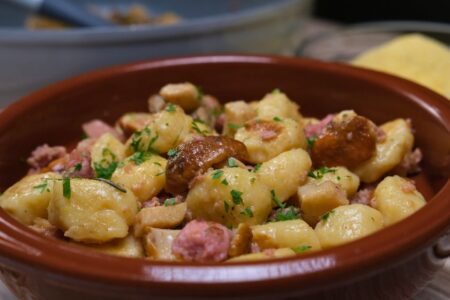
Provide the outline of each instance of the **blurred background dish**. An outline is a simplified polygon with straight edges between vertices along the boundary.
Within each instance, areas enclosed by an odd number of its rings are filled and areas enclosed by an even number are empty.
[[[94,6],[101,11],[107,11],[112,8],[123,11],[134,4],[142,4],[157,15],[171,11],[183,20],[170,26],[143,26],[139,25],[96,28],[75,28],[68,30],[48,30],[32,31],[25,29],[24,25],[29,14],[5,1],[0,1],[0,99],[0,106],[4,106],[42,86],[91,70],[111,65],[156,57],[218,52],[239,52],[293,54],[299,37],[298,29],[306,19],[310,12],[312,0],[237,0],[217,1],[201,0],[191,1],[175,0],[169,1],[157,0],[77,0],[80,4]]]

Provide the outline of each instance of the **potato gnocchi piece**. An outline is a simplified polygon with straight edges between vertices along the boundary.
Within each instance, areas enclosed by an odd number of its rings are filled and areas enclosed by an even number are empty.
[[[384,224],[382,214],[377,210],[368,206],[360,204],[352,204],[338,207],[329,212],[322,217],[320,222],[316,225],[315,230],[321,245],[324,249],[333,247],[356,240],[371,234],[383,228]]]
[[[134,232],[135,236],[139,237],[150,231],[151,228],[172,229],[182,223],[185,217],[187,211],[187,207],[186,203],[181,203],[176,205],[164,206],[159,206],[144,208],[140,210],[135,219]]]
[[[225,124],[223,134],[232,137],[240,127],[241,127],[248,121],[256,117],[256,109],[250,104],[244,101],[234,101],[225,104],[224,108],[225,120]]]
[[[302,220],[290,220],[288,221],[274,222],[253,226],[252,229],[253,240],[261,249],[282,248],[294,248],[300,246],[307,246],[312,251],[321,249],[319,241],[313,228],[310,227],[307,223]]]
[[[191,211],[193,218],[217,222],[227,226],[237,227],[241,223],[252,225],[264,223],[272,209],[270,192],[266,186],[257,178],[255,174],[240,168],[222,168],[224,169],[213,170],[208,172],[194,180],[192,187],[188,193],[186,201],[188,209]]]
[[[166,101],[181,106],[185,111],[190,112],[196,109],[200,105],[202,94],[196,86],[191,83],[185,82],[186,83],[168,84],[163,86],[159,92],[160,96]]]
[[[368,183],[374,182],[381,178],[385,174],[399,164],[400,164],[406,154],[412,151],[412,149],[414,142],[414,137],[411,131],[411,129],[406,120],[402,119],[398,119],[386,123],[379,127],[386,133],[386,139],[382,142],[376,143],[376,153],[372,158],[353,169],[353,172],[360,177],[361,181]]]
[[[39,174],[26,176],[7,189],[0,197],[0,207],[6,212],[22,223],[28,225],[32,225],[35,219],[40,218],[47,218],[47,208],[53,192],[55,180],[62,178],[59,174],[50,172]]]
[[[126,135],[128,136],[134,133],[134,132],[143,130],[152,120],[154,118],[152,114],[146,113],[137,113],[133,112],[131,113],[127,113],[122,116],[116,123],[116,127],[119,127],[122,132]]]
[[[249,154],[249,162],[254,163],[261,163],[273,158],[285,151],[296,148],[301,148],[305,149],[307,144],[303,129],[303,127],[297,122],[291,119],[286,118],[280,121],[275,121],[271,119],[255,119],[248,122],[236,132],[235,139],[245,144]]]
[[[227,262],[242,262],[257,261],[271,259],[295,256],[296,252],[290,248],[282,248],[278,249],[270,249],[262,252],[246,254],[231,258],[231,259],[227,260]]]
[[[426,203],[425,199],[420,192],[418,192],[414,184],[407,180],[398,176],[390,176],[385,178],[379,183],[374,192],[375,208],[381,212],[384,217],[385,226],[391,225],[411,215],[418,210],[423,207]]]
[[[275,89],[272,93],[266,94],[264,98],[259,102],[257,109],[257,117],[265,119],[282,118],[288,118],[300,123],[302,123],[302,117],[299,111],[299,105],[292,101],[283,93]]]
[[[95,245],[96,244],[89,245],[77,243],[76,244],[107,254],[125,257],[140,258],[144,257],[144,252],[142,243],[131,234],[124,238],[116,239],[111,241],[103,244]]]
[[[144,242],[144,247],[147,258],[154,260],[171,261],[175,261],[179,259],[172,253],[172,244],[175,239],[181,230],[161,229],[152,228],[146,235],[143,240]]]
[[[110,133],[106,133],[99,138],[94,144],[91,150],[91,168],[95,171],[96,177],[104,178],[109,179],[117,166],[119,161],[122,161],[125,157],[125,152],[126,148],[121,142]]]
[[[128,140],[126,144],[128,156],[136,152],[147,152],[151,151],[159,153],[166,153],[169,149],[174,148],[180,144],[189,133],[191,126],[192,118],[184,113],[183,109],[176,105],[169,105],[162,111],[155,114],[153,119],[143,130],[135,132]]]
[[[256,173],[262,182],[271,190],[273,190],[282,203],[297,192],[297,188],[307,179],[307,173],[311,167],[312,163],[308,153],[302,149],[293,149],[283,153],[262,164],[258,171]]]
[[[124,192],[119,190],[104,182],[96,180],[74,178],[69,180],[61,180],[55,181],[52,195],[48,209],[48,217],[50,222],[63,231],[65,236],[79,242],[92,243],[103,243],[118,238],[123,238],[127,236],[128,232],[128,227],[133,223],[137,210],[137,200],[131,191]]]
[[[335,167],[331,168],[325,168],[316,170],[312,172],[312,176],[308,176],[307,184],[312,183],[317,185],[321,183],[326,181],[330,181],[342,188],[343,191],[345,191],[347,198],[352,197],[357,191],[359,187],[360,182],[359,177],[355,174],[351,172],[345,167]]]
[[[304,220],[314,226],[319,220],[320,216],[333,209],[339,206],[350,204],[345,194],[345,193],[341,187],[329,180],[318,183],[309,183],[298,188],[298,197],[300,204],[300,208],[302,212]]]
[[[111,178],[112,181],[132,191],[139,201],[143,202],[150,199],[158,194],[165,187],[166,180],[165,169],[166,171],[167,160],[160,156],[155,154],[146,154],[141,152],[137,152],[126,160],[123,165],[118,167],[114,172]]]

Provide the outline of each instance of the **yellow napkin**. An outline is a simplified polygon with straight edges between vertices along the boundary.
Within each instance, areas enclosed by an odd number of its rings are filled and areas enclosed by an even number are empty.
[[[450,99],[450,49],[445,45],[435,40],[420,34],[409,34],[398,37],[378,47],[365,52],[353,60],[352,64],[392,74],[421,84]]]

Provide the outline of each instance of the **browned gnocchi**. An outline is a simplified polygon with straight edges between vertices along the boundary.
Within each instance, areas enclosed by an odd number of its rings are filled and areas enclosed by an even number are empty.
[[[62,239],[91,250],[113,255],[165,261],[222,262],[252,261],[293,256],[335,247],[370,235],[411,215],[425,205],[426,201],[408,174],[417,172],[420,159],[411,160],[411,154],[421,158],[420,149],[415,149],[411,120],[397,119],[378,126],[369,119],[351,110],[338,111],[323,118],[303,117],[298,104],[278,89],[252,101],[236,100],[223,105],[213,96],[204,94],[200,88],[189,82],[166,85],[148,99],[148,112],[128,112],[118,119],[114,127],[96,119],[83,125],[87,137],[69,151],[61,146],[42,145],[34,151],[28,161],[31,167],[28,174],[0,195],[0,207],[19,222],[50,238]]]

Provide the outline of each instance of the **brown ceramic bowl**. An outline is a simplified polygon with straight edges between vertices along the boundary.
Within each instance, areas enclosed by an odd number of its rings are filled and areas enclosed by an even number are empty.
[[[190,81],[202,86],[204,90],[224,101],[239,99],[257,99],[275,88],[279,88],[301,104],[303,114],[319,116],[345,109],[353,109],[379,123],[399,117],[412,118],[416,131],[416,143],[424,152],[423,173],[416,179],[421,190],[427,197],[429,203],[413,216],[366,238],[333,249],[287,259],[250,263],[211,265],[197,265],[182,263],[166,263],[116,257],[103,255],[40,236],[0,211],[0,273],[4,282],[22,299],[68,300],[73,299],[198,299],[202,298],[267,299],[339,299],[408,299],[424,284],[442,264],[433,246],[450,225],[450,102],[429,90],[410,82],[394,77],[343,65],[288,58],[232,55],[178,58],[145,62],[108,69],[61,82],[23,99],[0,114],[0,185],[3,190],[26,173],[24,160],[32,149],[39,144],[70,144],[80,137],[82,123],[96,117],[112,122],[124,112],[146,110],[146,98],[166,83]]]

